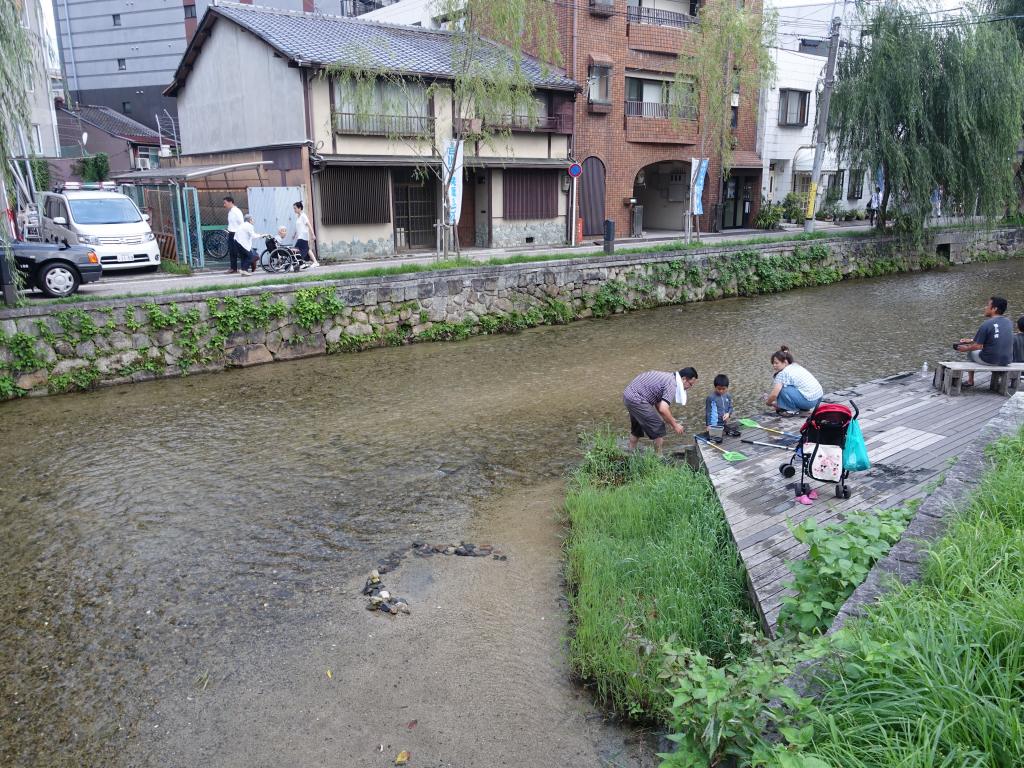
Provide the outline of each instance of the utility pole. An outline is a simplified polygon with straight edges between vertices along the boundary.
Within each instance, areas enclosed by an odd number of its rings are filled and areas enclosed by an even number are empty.
[[[825,151],[830,100],[834,84],[836,62],[839,43],[840,17],[836,16],[832,20],[829,51],[824,85],[818,112],[817,139],[804,228],[806,232],[813,232],[815,227],[814,211]]]

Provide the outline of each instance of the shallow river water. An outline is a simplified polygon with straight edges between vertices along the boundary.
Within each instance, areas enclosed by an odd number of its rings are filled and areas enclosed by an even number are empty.
[[[695,365],[701,376],[683,413],[688,429],[698,426],[713,374],[728,373],[739,413],[755,413],[770,380],[769,354],[785,342],[827,390],[947,358],[951,341],[974,332],[989,294],[1006,295],[1014,318],[1024,306],[1024,262],[1006,262],[919,275],[860,281],[769,296],[667,308],[453,344],[425,344],[0,405],[0,766],[386,765],[406,740],[419,744],[422,765],[636,765],[627,733],[600,723],[584,693],[570,683],[559,649],[566,627],[559,600],[559,479],[579,455],[577,433],[608,422],[625,427],[620,391],[638,371]],[[376,559],[413,541],[480,541],[484,536],[509,553],[509,562],[455,558],[412,559],[402,566],[397,584],[413,601],[413,616],[390,620],[364,612],[356,590]]]

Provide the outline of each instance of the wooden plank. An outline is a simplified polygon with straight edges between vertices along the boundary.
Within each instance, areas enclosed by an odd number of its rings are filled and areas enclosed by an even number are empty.
[[[839,520],[851,511],[891,508],[926,494],[949,465],[949,457],[956,456],[1003,404],[1003,398],[977,387],[956,398],[932,390],[930,379],[912,375],[869,382],[832,393],[825,400],[840,402],[856,401],[861,414],[860,419],[873,463],[872,471],[853,475],[848,482],[854,493],[850,499],[835,498],[833,485],[808,480],[820,496],[810,507],[794,503],[795,485],[799,480],[799,463],[796,478],[784,479],[777,469],[793,455],[787,452],[736,442],[724,446],[745,452],[749,460],[738,465],[723,461],[717,451],[701,444],[700,453],[723,507],[730,530],[746,569],[755,606],[771,632],[792,574],[785,565],[806,555],[806,548],[794,539],[787,526],[812,518],[821,523]],[[784,420],[773,416],[762,416],[757,419],[762,425],[795,433],[803,423],[803,419]],[[747,428],[745,438],[772,440],[774,434]]]

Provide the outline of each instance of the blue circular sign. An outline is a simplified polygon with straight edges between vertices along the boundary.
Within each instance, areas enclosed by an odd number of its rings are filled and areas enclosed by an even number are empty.
[[[572,163],[568,169],[568,174],[573,178],[577,178],[581,175],[583,171],[582,166],[578,163]]]

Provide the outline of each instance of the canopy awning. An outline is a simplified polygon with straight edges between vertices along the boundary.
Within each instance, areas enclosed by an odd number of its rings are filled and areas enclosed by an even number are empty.
[[[186,182],[190,180],[242,170],[272,165],[274,161],[250,161],[239,163],[217,165],[187,166],[179,166],[168,168],[161,168],[145,171],[135,171],[112,174],[111,178],[127,183],[138,182],[142,183],[179,182]]]

